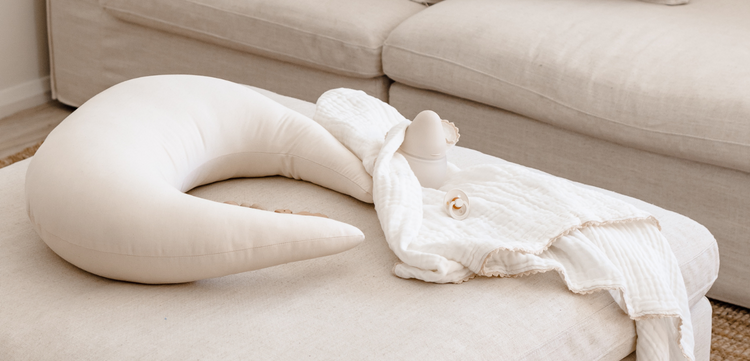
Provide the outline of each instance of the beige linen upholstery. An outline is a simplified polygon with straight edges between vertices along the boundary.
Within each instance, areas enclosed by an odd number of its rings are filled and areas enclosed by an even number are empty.
[[[181,75],[167,75],[134,79],[117,85],[94,97],[68,117],[49,135],[29,166],[25,186],[29,217],[40,236],[57,254],[80,268],[108,278],[145,283],[176,283],[214,277],[342,252],[362,243],[364,235],[353,226],[325,218],[277,213],[202,200],[182,193],[197,186],[236,177],[260,177],[278,175],[309,181],[372,203],[372,180],[359,159],[316,122],[275,102],[244,86],[215,78]]]
[[[164,74],[191,74],[211,76],[260,87],[313,102],[324,92],[332,88],[345,87],[360,89],[383,100],[387,99],[387,88],[391,81],[383,76],[368,78],[347,76],[278,60],[215,44],[123,21],[106,12],[96,0],[49,0],[48,17],[50,36],[52,93],[55,98],[68,105],[79,106],[95,95],[111,86],[126,80],[142,76]]]
[[[193,189],[191,195],[220,202],[227,200],[260,204],[268,209],[283,208],[320,212],[360,228],[367,237],[362,245],[346,253],[234,275],[178,285],[152,286],[112,281],[84,272],[56,256],[37,236],[27,218],[23,190],[24,177],[29,163],[28,159],[0,170],[0,285],[0,324],[6,326],[0,334],[0,359],[180,359],[197,358],[209,360],[248,359],[298,360],[303,359],[423,359],[446,360],[465,359],[574,360],[619,360],[633,352],[636,337],[634,325],[606,292],[578,296],[568,291],[557,274],[549,273],[514,279],[478,279],[459,285],[440,285],[400,279],[391,274],[391,267],[398,260],[388,248],[372,205],[309,183],[278,177],[229,180]],[[704,228],[684,216],[626,197],[608,193],[645,209],[660,219],[664,235],[672,245],[687,283],[696,343],[696,361],[709,361],[711,308],[707,300],[696,295],[709,286],[717,268],[716,244]],[[484,155],[457,146],[449,157],[460,166],[488,159]],[[315,109],[310,104],[268,94],[310,117]]]
[[[557,274],[549,273],[514,279],[479,279],[459,285],[440,285],[400,279],[391,274],[391,268],[397,260],[386,244],[373,206],[309,183],[279,177],[230,180],[194,189],[190,194],[220,202],[228,199],[257,203],[267,208],[285,208],[325,213],[332,218],[359,227],[366,236],[365,243],[345,253],[230,276],[171,286],[150,286],[112,281],[84,272],[56,256],[36,235],[25,214],[23,184],[28,160],[0,170],[0,213],[0,281],[4,287],[0,295],[0,323],[6,326],[0,337],[0,358],[9,359],[108,359],[263,359],[286,360],[313,359],[421,359],[450,360],[493,359],[511,355],[520,360],[619,360],[634,350],[635,327],[606,292],[578,296],[567,290]],[[678,240],[674,230],[702,236],[702,227],[682,216],[652,207],[665,227],[664,234],[675,245],[681,266],[696,262],[686,256],[712,248],[710,239]],[[711,313],[705,297],[691,306],[696,342],[696,360],[708,361]],[[697,261],[709,270],[716,267],[716,262]]]
[[[651,152],[750,172],[750,65],[750,21],[750,2],[743,0],[694,0],[688,6],[669,7],[628,0],[509,0],[450,0],[434,5],[403,22],[389,37],[384,48],[383,62],[386,75],[398,82],[418,88],[429,89],[505,109],[568,130]]]
[[[101,0],[100,4],[109,12],[120,19],[213,43],[258,55],[324,70],[343,75],[368,78],[382,76],[381,56],[382,46],[389,33],[405,19],[423,9],[419,4],[401,0],[328,1],[270,0],[195,0],[191,1],[175,0],[160,1],[142,0]]]
[[[461,130],[461,142],[483,152],[517,163],[542,170],[569,179],[583,182],[641,199],[690,217],[708,228],[718,241],[721,258],[720,276],[711,290],[709,296],[737,304],[750,304],[750,296],[746,293],[750,272],[750,245],[748,241],[750,212],[750,174],[720,167],[665,156],[622,146],[562,129],[493,107],[430,91],[421,90],[394,83],[390,95],[391,103],[409,119],[424,109],[433,109],[446,119],[454,122]]]

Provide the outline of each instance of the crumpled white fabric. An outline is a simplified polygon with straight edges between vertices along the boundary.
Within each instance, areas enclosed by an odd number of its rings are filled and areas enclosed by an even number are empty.
[[[402,262],[395,266],[393,272],[400,277],[440,283],[460,283],[477,276],[513,277],[554,270],[558,272],[572,292],[581,293],[608,290],[621,308],[635,321],[638,338],[636,350],[639,360],[693,360],[694,341],[686,290],[677,261],[655,218],[627,203],[575,185],[568,181],[510,163],[503,165],[480,165],[462,169],[450,164],[448,181],[439,189],[422,188],[404,157],[398,151],[410,122],[389,105],[360,91],[335,88],[319,97],[314,118],[363,161],[365,168],[373,177],[374,204],[389,246]],[[453,219],[444,211],[442,203],[446,191],[460,188],[470,197],[471,215],[463,221]]]

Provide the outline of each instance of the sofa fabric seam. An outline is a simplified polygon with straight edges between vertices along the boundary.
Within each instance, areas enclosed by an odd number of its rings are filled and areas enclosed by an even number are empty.
[[[711,277],[712,281],[704,285],[688,296],[688,302],[694,297],[699,294],[705,296],[710,289],[718,278],[718,272],[720,268],[717,268],[716,274]],[[710,251],[715,247],[706,248],[684,263],[678,265],[682,270],[682,266],[690,263],[702,256],[706,254]],[[720,266],[720,261],[718,258],[719,253],[717,248],[717,250],[715,258],[716,264]],[[718,245],[715,242],[714,245]],[[695,305],[689,305],[691,307]]]

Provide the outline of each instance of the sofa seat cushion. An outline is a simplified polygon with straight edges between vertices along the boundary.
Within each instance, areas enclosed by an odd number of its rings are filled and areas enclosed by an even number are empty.
[[[440,2],[408,19],[392,32],[384,47],[383,62],[386,75],[399,82],[419,88],[433,90],[505,109],[566,129],[643,150],[750,172],[750,35],[750,2],[743,0],[696,0],[685,6],[669,7],[631,0],[453,0]]]
[[[120,19],[263,56],[351,76],[368,78],[382,76],[381,55],[383,42],[394,28],[405,19],[423,9],[422,5],[405,0],[371,0],[357,1],[337,0],[321,2],[290,0],[195,0],[191,1],[177,0],[99,0],[106,11]]]
[[[235,179],[194,189],[191,195],[219,202],[230,200],[257,203],[268,209],[281,208],[319,212],[360,228],[366,235],[365,243],[345,253],[230,276],[171,286],[148,286],[107,280],[82,271],[59,258],[37,237],[25,213],[23,186],[28,161],[0,170],[0,240],[0,281],[4,282],[0,300],[4,306],[0,316],[3,325],[14,325],[6,331],[9,359],[40,359],[46,354],[64,355],[70,359],[128,359],[151,358],[186,359],[209,353],[208,359],[231,359],[286,360],[339,358],[352,360],[381,359],[438,360],[442,359],[589,360],[618,360],[634,350],[636,336],[634,324],[605,291],[581,296],[568,291],[557,272],[515,278],[480,278],[458,285],[441,285],[397,278],[390,273],[397,259],[387,245],[373,206],[316,185],[280,177]],[[718,260],[693,256],[702,252],[715,252],[715,243],[703,227],[685,217],[654,207],[687,279],[701,283],[701,289],[711,285],[684,272],[687,264],[691,268],[704,267],[704,274],[715,276]],[[451,161],[482,160],[478,153],[458,147]],[[696,290],[688,283],[689,295]],[[690,301],[694,308],[700,299]]]

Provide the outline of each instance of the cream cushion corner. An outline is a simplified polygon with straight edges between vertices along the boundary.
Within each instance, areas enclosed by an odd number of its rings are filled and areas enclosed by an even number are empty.
[[[309,181],[372,203],[372,180],[356,157],[317,123],[242,85],[207,77],[179,75],[139,78],[121,83],[97,95],[77,110],[51,133],[29,166],[25,185],[28,214],[36,230],[48,246],[64,259],[85,270],[108,278],[145,283],[177,283],[231,274],[345,251],[362,242],[364,236],[358,228],[331,219],[276,213],[208,201],[183,193],[197,186],[230,178],[278,175]]]

